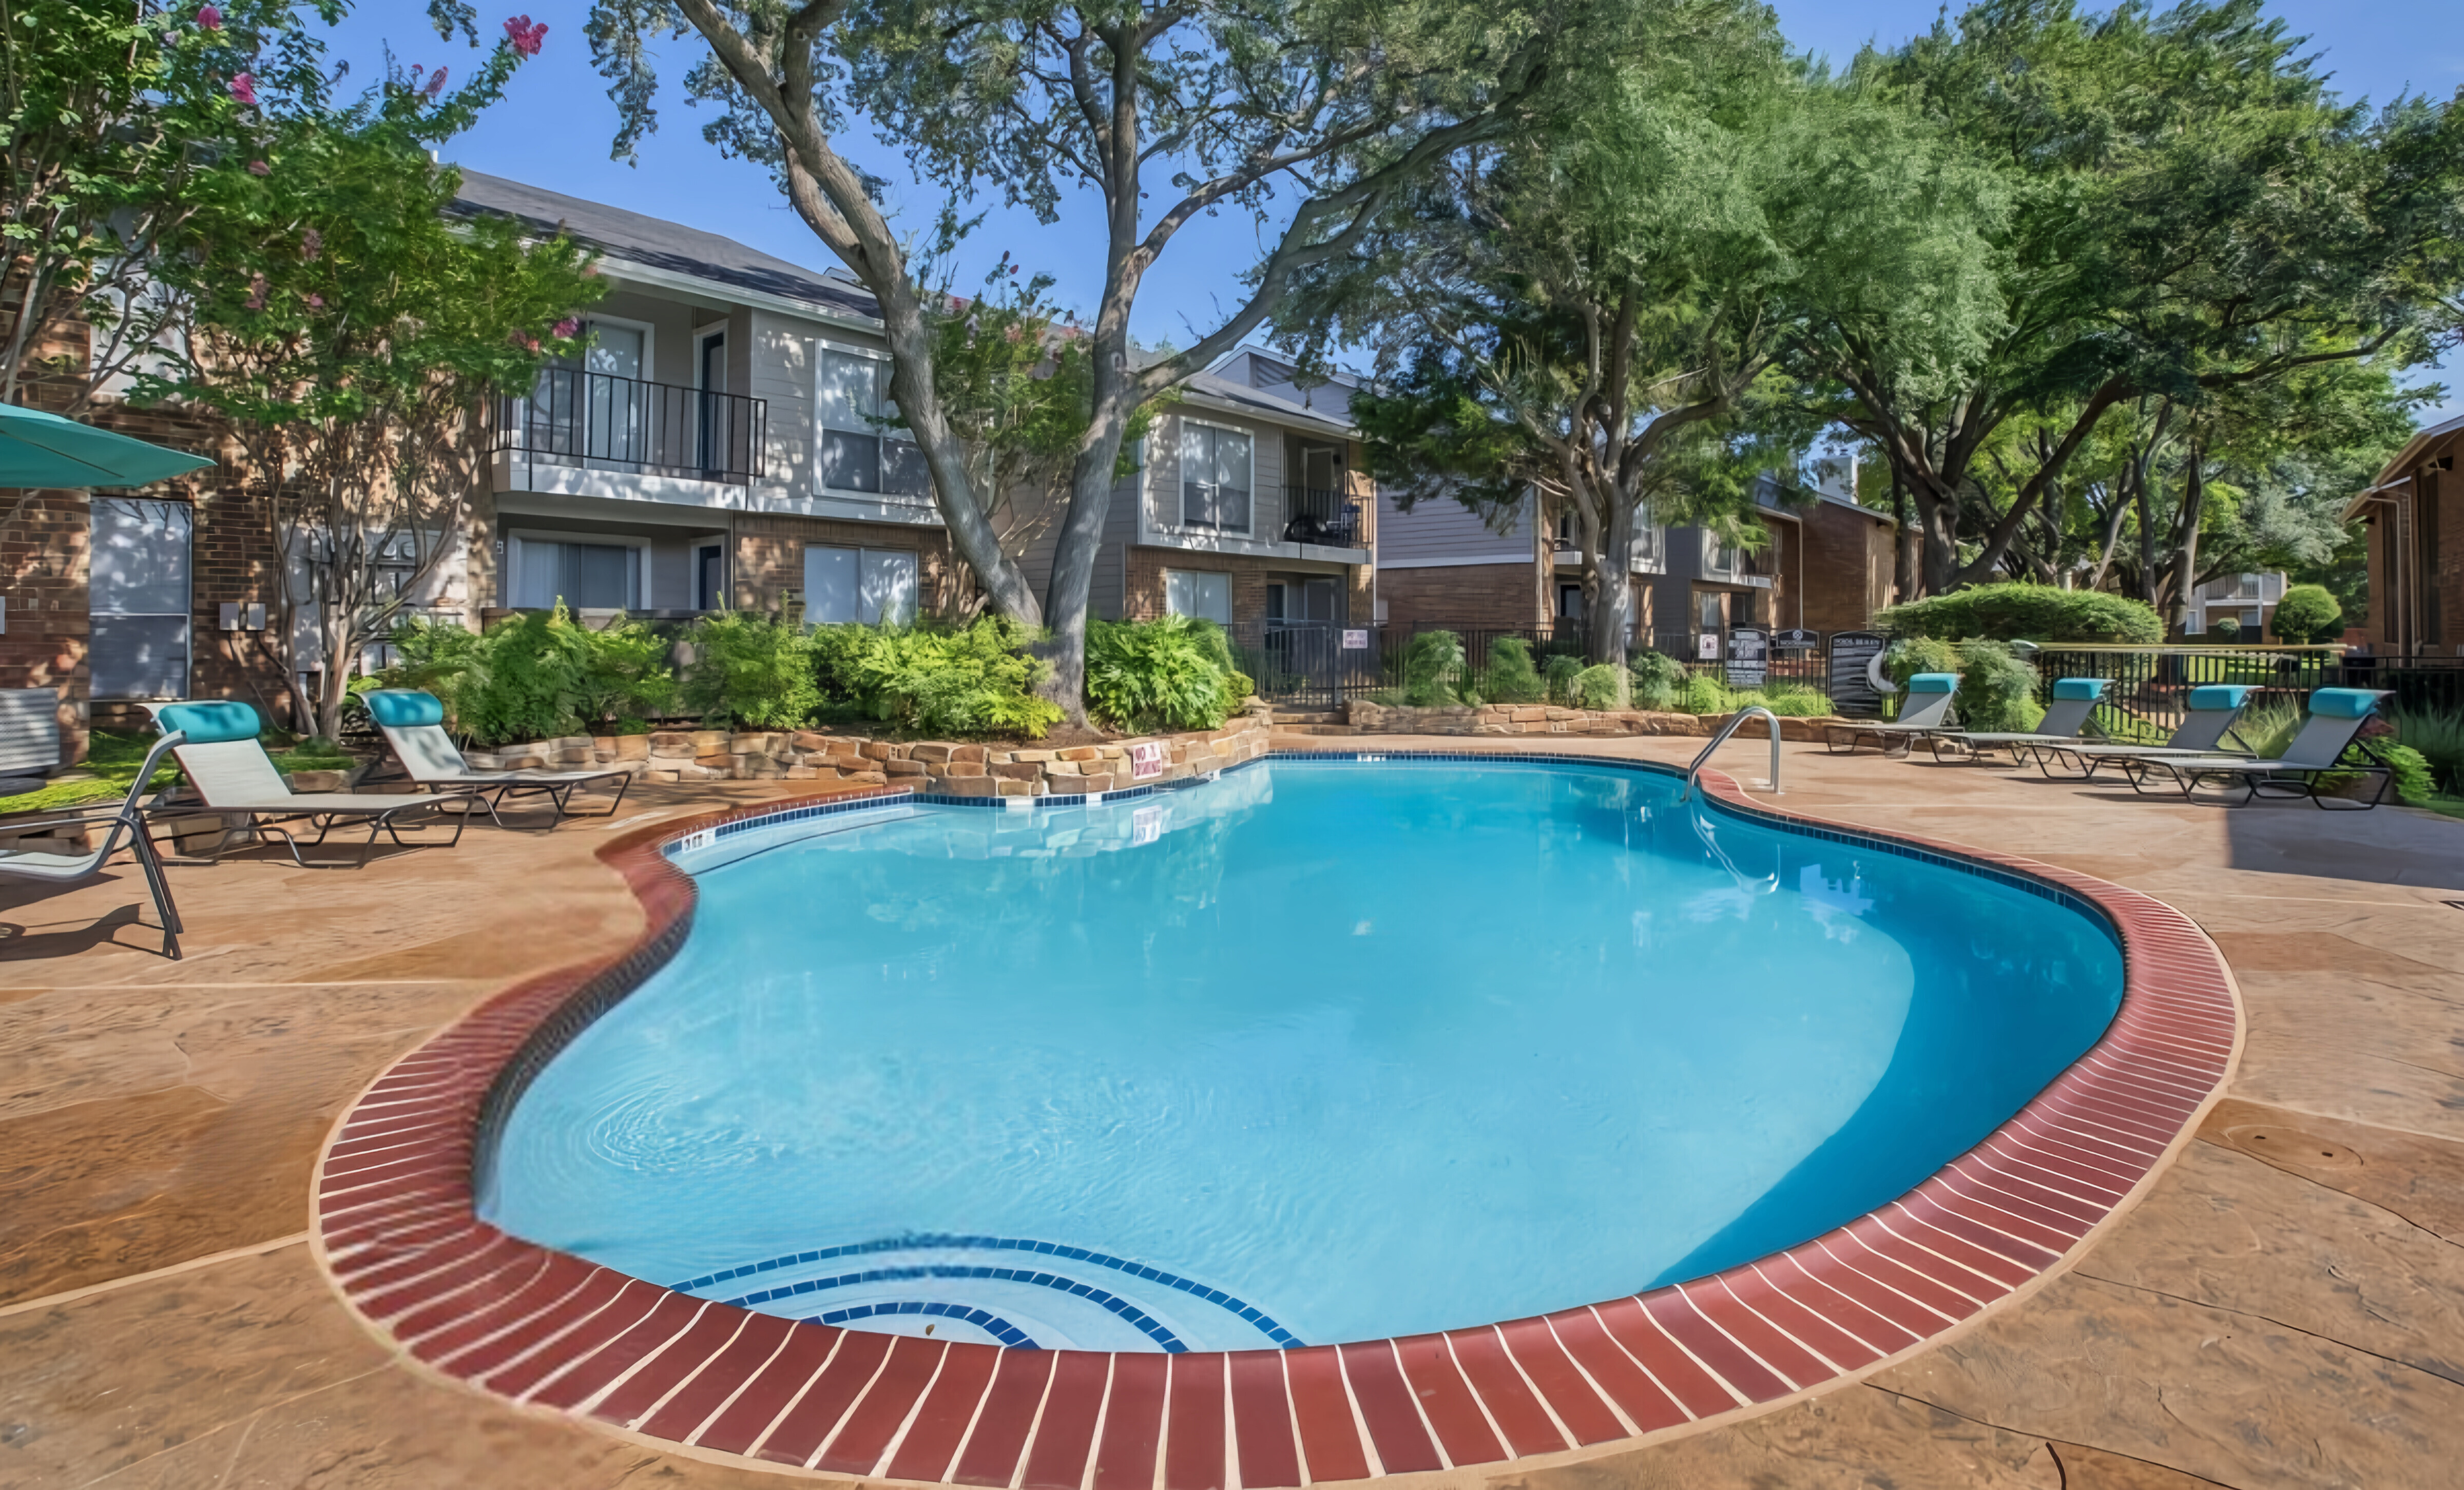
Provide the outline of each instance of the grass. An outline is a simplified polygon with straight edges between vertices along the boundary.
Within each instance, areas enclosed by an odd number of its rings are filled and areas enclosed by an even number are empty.
[[[98,730],[90,737],[87,759],[80,769],[89,774],[79,778],[51,782],[33,792],[0,799],[0,814],[55,813],[99,802],[116,802],[124,799],[151,746],[152,736]],[[276,768],[286,774],[299,771],[346,769],[353,761],[347,755],[295,748],[269,752]],[[179,783],[182,778],[176,767],[167,760],[155,771],[148,789],[161,790]]]

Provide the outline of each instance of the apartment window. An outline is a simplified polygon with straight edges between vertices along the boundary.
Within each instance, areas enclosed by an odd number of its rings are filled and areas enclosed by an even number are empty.
[[[1583,590],[1579,584],[1560,583],[1557,587],[1557,602],[1554,613],[1558,619],[1568,621],[1579,621],[1583,615]]]
[[[642,602],[644,556],[640,546],[622,540],[582,541],[517,539],[511,600],[515,607],[544,609],[561,603],[573,609],[639,609]]]
[[[1183,499],[1181,526],[1245,535],[1251,531],[1252,439],[1247,432],[1183,421],[1181,447]]]
[[[2184,624],[2184,635],[2189,636],[2204,635],[2204,610],[2194,606],[2186,611]]]
[[[1229,574],[1219,572],[1167,570],[1165,574],[1166,604],[1170,614],[1211,620],[1227,627],[1232,623]]]
[[[1740,556],[1738,548],[1733,544],[1714,539],[1709,565],[1712,571],[1721,574],[1734,574],[1739,567]]]
[[[96,495],[91,500],[90,637],[91,696],[97,699],[184,698],[188,685],[192,509],[183,503]]]
[[[824,347],[818,362],[819,457],[821,485],[827,490],[922,497],[931,495],[930,477],[920,451],[908,430],[886,427],[878,422],[895,414],[895,405],[889,392],[891,366],[885,359]]]
[[[2256,606],[2242,607],[2238,612],[2239,625],[2245,634],[2255,634],[2261,628],[2263,620],[2261,608]]]
[[[918,557],[913,551],[861,549],[809,544],[804,550],[803,570],[806,622],[819,624],[862,623],[872,624],[906,624],[915,620],[919,581]]]

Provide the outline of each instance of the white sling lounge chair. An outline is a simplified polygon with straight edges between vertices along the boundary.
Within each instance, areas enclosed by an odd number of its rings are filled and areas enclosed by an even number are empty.
[[[2090,728],[2095,711],[2100,707],[2110,680],[2099,678],[2063,678],[2053,685],[2053,697],[2036,730],[2030,732],[1945,732],[1928,736],[1928,743],[1937,760],[1943,759],[1945,745],[1966,746],[1970,763],[1981,762],[1986,753],[1996,750],[2008,751],[2013,765],[2023,764],[2032,747],[2077,742],[2083,730]]]
[[[2370,754],[2358,737],[2365,723],[2389,692],[2356,689],[2319,689],[2308,698],[2308,718],[2279,758],[2260,759],[2222,756],[2151,755],[2134,758],[2125,765],[2135,791],[2159,776],[2188,798],[2201,780],[2244,787],[2242,799],[2228,805],[2246,805],[2262,795],[2306,797],[2323,810],[2330,800],[2317,789],[2321,778],[2329,775],[2373,774],[2379,779],[2370,796],[2352,810],[2368,810],[2382,801],[2393,778],[2392,769]]]
[[[183,928],[159,860],[144,831],[139,806],[164,756],[181,743],[182,735],[171,732],[158,740],[148,753],[124,801],[118,804],[107,819],[89,811],[6,824],[11,834],[77,823],[94,829],[109,823],[99,847],[78,855],[21,847],[14,843],[0,840],[0,876],[60,885],[72,884],[98,875],[121,846],[124,834],[147,884],[164,931],[164,956],[174,961],[181,957],[177,937]]]
[[[1916,739],[1955,728],[1951,707],[1960,680],[1956,673],[1921,673],[1910,677],[1897,721],[1826,725],[1825,747],[1831,753],[1853,753],[1861,741],[1870,739],[1887,755],[1894,741],[1902,742],[1902,749],[1912,749]]]
[[[2042,774],[2053,778],[2055,761],[2060,761],[2076,771],[2079,777],[2091,778],[2103,764],[2161,755],[2229,755],[2248,758],[2256,755],[2253,750],[2228,751],[2224,745],[2234,730],[2255,689],[2245,685],[2207,685],[2190,689],[2187,696],[2185,719],[2162,745],[2135,745],[2123,743],[2042,743],[2034,752]]]
[[[154,804],[145,811],[149,822],[245,814],[249,829],[279,838],[301,867],[344,867],[341,862],[311,862],[302,855],[300,841],[285,823],[313,825],[317,830],[308,846],[319,845],[334,828],[345,822],[366,822],[369,836],[356,863],[364,864],[372,855],[380,833],[389,835],[397,844],[414,847],[400,836],[400,819],[455,805],[453,842],[457,844],[476,799],[470,793],[440,795],[294,792],[257,739],[262,724],[253,707],[233,701],[187,701],[149,707],[165,734],[182,736],[171,748],[198,801]]]
[[[614,816],[633,777],[623,770],[536,771],[483,771],[470,767],[443,727],[444,711],[440,700],[420,690],[379,690],[362,695],[372,720],[412,781],[429,792],[457,790],[474,793],[483,800],[495,823],[504,826],[498,810],[508,796],[545,796],[552,810],[547,827],[570,814],[570,796],[588,785],[614,783],[614,797],[602,816]]]

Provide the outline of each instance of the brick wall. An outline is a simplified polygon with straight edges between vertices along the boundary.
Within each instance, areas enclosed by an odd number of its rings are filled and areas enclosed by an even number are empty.
[[[972,588],[973,577],[955,561],[945,535],[939,529],[898,524],[880,524],[784,515],[747,515],[735,518],[735,560],[730,569],[735,605],[742,610],[766,611],[777,609],[783,592],[803,588],[803,550],[808,543],[918,553],[919,604],[928,615],[948,615]]]
[[[1127,551],[1122,620],[1152,620],[1167,614],[1165,571],[1229,573],[1233,622],[1237,624],[1261,620],[1265,614],[1265,582],[1270,561],[1260,557],[1224,555],[1133,544]]]
[[[1803,626],[1827,633],[1866,628],[1874,612],[1891,603],[1893,578],[1892,528],[1886,521],[1829,503],[1821,503],[1806,513],[1799,527],[1804,546],[1802,568]],[[1795,556],[1791,554],[1786,574],[1794,582],[1800,573]],[[1793,608],[1789,624],[1797,624]]]
[[[1380,571],[1377,577],[1378,598],[1385,603],[1387,624],[1408,628],[1418,622],[1477,627],[1521,627],[1551,624],[1532,564],[1495,563]]]

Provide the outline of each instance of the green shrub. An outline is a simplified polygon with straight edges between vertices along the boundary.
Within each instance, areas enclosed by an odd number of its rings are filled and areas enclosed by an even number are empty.
[[[1451,631],[1434,630],[1414,634],[1406,645],[1402,658],[1402,692],[1405,702],[1412,707],[1446,707],[1460,703],[1456,689],[1464,669],[1465,655],[1460,637]]]
[[[1707,674],[1689,675],[1676,691],[1672,701],[1675,711],[1697,715],[1728,712],[1728,691],[1719,679]]]
[[[2336,641],[2342,636],[2343,616],[2340,603],[2329,590],[2320,584],[2298,584],[2286,589],[2272,618],[2277,640],[2293,644],[2322,644]]]
[[[401,660],[379,675],[382,686],[426,690],[439,696],[453,730],[477,743],[492,744],[642,728],[646,719],[664,715],[675,706],[677,684],[668,665],[670,642],[644,623],[621,619],[599,630],[580,625],[561,604],[549,611],[519,614],[477,635],[453,623],[411,619],[397,628],[391,640]]]
[[[1237,671],[1221,630],[1212,624],[1175,615],[1145,623],[1088,623],[1086,700],[1090,714],[1107,723],[1132,731],[1218,729],[1248,691],[1248,678]]]
[[[1910,637],[1893,641],[1885,650],[1883,672],[1903,690],[1912,676],[1922,673],[1958,672],[1961,667],[1958,648],[1949,641],[1925,637]]]
[[[1002,618],[985,615],[962,629],[888,628],[872,631],[849,670],[858,699],[867,715],[905,731],[943,737],[995,734],[1039,737],[1064,715],[1057,706],[1032,691],[1047,667],[1023,651],[1032,635],[1022,625]]]
[[[1630,655],[1629,664],[1633,676],[1634,707],[1641,710],[1664,712],[1674,710],[1677,696],[1686,678],[1684,667],[1661,652],[1646,649]]]
[[[1585,667],[1579,658],[1561,653],[1551,656],[1544,669],[1548,701],[1552,704],[1571,705],[1573,683]]]
[[[1874,624],[1903,638],[2028,640],[2041,642],[2158,644],[2165,639],[2165,624],[2154,609],[2144,603],[2098,591],[2079,591],[2024,582],[2004,582],[1976,586],[1887,608],[1874,615]]]
[[[2236,618],[2230,616],[2214,618],[2209,626],[2208,639],[2212,645],[2225,646],[2238,645],[2242,640],[2240,624]]]
[[[1482,695],[1489,702],[1503,704],[1531,704],[1545,701],[1549,692],[1548,683],[1532,662],[1528,640],[1509,636],[1490,643],[1488,665],[1481,686]]]
[[[2271,702],[2245,711],[2234,724],[2233,734],[2246,745],[2260,758],[2274,759],[2281,756],[2302,726],[2303,716],[2299,708],[2290,703]]]
[[[793,730],[808,724],[822,702],[815,668],[812,636],[804,627],[749,612],[728,611],[702,616],[690,626],[684,638],[695,654],[683,678],[682,696],[685,708],[714,728],[743,727],[763,730]]]
[[[1571,680],[1570,692],[1574,707],[1590,710],[1610,711],[1624,707],[1619,694],[1626,680],[1620,668],[1611,665],[1602,664],[1583,668]]]
[[[2426,805],[2437,795],[2431,765],[2420,751],[2398,743],[2384,752],[2393,777],[2393,789],[2402,801],[2416,805]]]
[[[1766,685],[1760,702],[1774,713],[1786,717],[1826,717],[1834,712],[1832,699],[1813,686],[1796,680],[1774,680]]]
[[[2451,794],[2464,795],[2464,714],[2408,710],[2392,712],[2387,717],[2394,729],[2397,742],[2422,756],[2438,784]]]
[[[2035,700],[2038,678],[2034,667],[2017,659],[2005,643],[1981,638],[1958,642],[1920,637],[1894,641],[1885,652],[1884,671],[1903,688],[1918,673],[1953,672],[1961,679],[1954,709],[1960,722],[1969,730],[1991,733],[2023,733],[2033,729],[2044,713]]]

